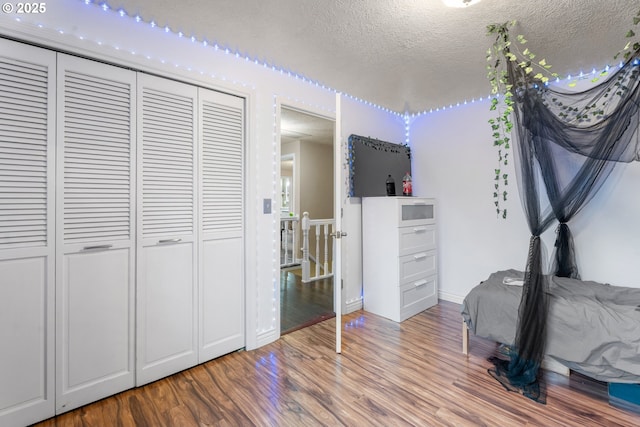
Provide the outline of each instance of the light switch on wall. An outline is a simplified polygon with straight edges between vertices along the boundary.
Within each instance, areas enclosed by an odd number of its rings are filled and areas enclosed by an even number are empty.
[[[266,214],[271,214],[272,210],[272,200],[270,199],[263,199],[263,213]]]

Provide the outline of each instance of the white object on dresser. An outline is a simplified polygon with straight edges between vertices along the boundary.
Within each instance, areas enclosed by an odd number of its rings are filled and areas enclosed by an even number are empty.
[[[415,197],[364,197],[362,202],[363,258],[363,297],[365,310],[398,322],[402,321],[438,303],[437,290],[437,268],[435,219],[435,200]]]

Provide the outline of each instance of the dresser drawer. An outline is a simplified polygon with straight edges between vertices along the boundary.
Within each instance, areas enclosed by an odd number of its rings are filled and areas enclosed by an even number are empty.
[[[417,225],[415,226],[399,228],[399,255],[402,256],[425,251],[431,250],[436,248],[436,236],[435,225]]]
[[[437,304],[437,276],[430,276],[409,283],[400,287],[400,321],[402,321],[436,304]]]
[[[398,200],[398,211],[399,225],[402,226],[408,226],[428,224],[435,224],[435,207],[433,202],[423,199],[402,198]]]
[[[403,285],[416,280],[436,274],[436,253],[434,249],[429,251],[424,251],[399,257],[399,268],[400,276],[399,285]]]

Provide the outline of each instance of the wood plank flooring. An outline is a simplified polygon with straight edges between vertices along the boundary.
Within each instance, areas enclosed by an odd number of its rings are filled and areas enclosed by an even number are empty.
[[[344,315],[342,355],[334,352],[335,318],[288,334],[273,343],[252,351],[236,352],[140,388],[122,393],[38,424],[43,427],[94,426],[457,426],[640,426],[640,415],[613,407],[597,393],[587,393],[571,386],[571,379],[552,373],[546,373],[547,405],[541,405],[515,393],[509,392],[487,374],[487,357],[495,354],[497,344],[474,337],[470,337],[470,355],[461,354],[461,319],[458,304],[442,303],[399,324],[363,311]]]

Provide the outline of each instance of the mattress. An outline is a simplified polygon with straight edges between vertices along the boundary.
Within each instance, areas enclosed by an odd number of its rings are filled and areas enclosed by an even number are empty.
[[[601,381],[625,383],[640,383],[640,288],[619,287],[595,282],[550,276],[549,289],[550,302],[547,327],[546,354],[571,369]],[[515,340],[517,316],[522,290],[521,281],[524,273],[515,269],[495,272],[473,289],[464,300],[461,311],[463,318],[471,332],[478,336],[511,345]]]

